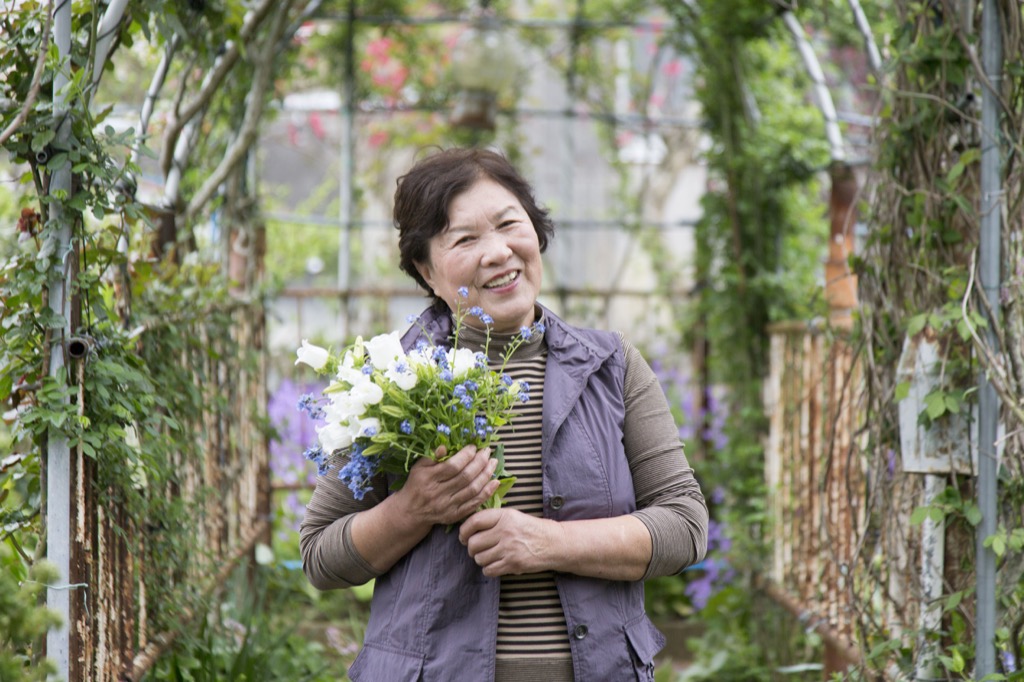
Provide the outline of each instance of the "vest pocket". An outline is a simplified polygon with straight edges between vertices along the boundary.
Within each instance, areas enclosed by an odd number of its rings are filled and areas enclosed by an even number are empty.
[[[385,680],[391,682],[416,682],[420,679],[424,662],[422,655],[412,654],[403,652],[373,644],[364,644],[363,648],[349,669],[348,674],[352,681],[378,682]]]
[[[625,626],[625,631],[629,646],[632,661],[638,682],[653,682],[655,669],[654,660],[657,653],[663,648],[665,641],[664,637],[651,622],[645,614]]]

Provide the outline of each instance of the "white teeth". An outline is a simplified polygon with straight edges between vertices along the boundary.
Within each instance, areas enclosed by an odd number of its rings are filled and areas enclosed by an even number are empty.
[[[491,281],[485,284],[485,288],[494,288],[506,285],[514,280],[518,275],[518,271],[513,271],[502,277]]]

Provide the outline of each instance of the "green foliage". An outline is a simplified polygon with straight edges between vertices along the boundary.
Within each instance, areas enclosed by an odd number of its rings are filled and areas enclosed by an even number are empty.
[[[0,402],[4,414],[0,442],[5,456],[0,463],[0,516],[4,545],[17,551],[3,560],[5,574],[19,580],[39,569],[44,552],[41,491],[43,451],[58,436],[83,454],[92,488],[86,494],[111,515],[106,520],[130,519],[113,530],[132,555],[146,566],[147,622],[154,631],[176,625],[176,613],[192,604],[200,587],[183,578],[203,558],[194,541],[214,491],[200,489],[187,497],[189,468],[209,445],[203,419],[235,408],[233,395],[215,395],[207,387],[222,379],[210,371],[222,371],[233,377],[252,372],[259,358],[242,348],[236,335],[235,302],[219,270],[192,257],[179,267],[150,258],[147,209],[133,196],[140,169],[127,159],[139,140],[134,129],[119,131],[106,122],[112,108],[97,105],[97,87],[90,80],[100,4],[76,3],[72,5],[70,62],[61,65],[51,44],[37,104],[3,146],[20,181],[22,196],[10,203],[6,191],[0,194],[0,211],[6,218],[12,203],[17,207],[17,231],[11,219],[0,243]],[[193,2],[135,2],[130,21],[120,22],[114,46],[127,46],[143,35],[157,45],[174,35],[194,38],[194,50],[213,59],[223,36],[238,37],[244,8],[240,2],[217,3],[199,11]],[[0,94],[17,104],[0,112],[0,129],[10,124],[26,97],[43,26],[44,4],[26,2],[4,12],[0,59],[6,66]],[[225,146],[224,121],[214,121],[204,139],[209,163],[216,163]],[[51,77],[60,68],[69,72],[65,112],[53,112]],[[86,344],[86,356],[76,361],[66,353],[64,328]],[[29,656],[39,645],[21,636],[8,642],[17,656]],[[72,179],[68,191],[47,192],[56,172],[68,172]],[[70,318],[49,308],[58,288],[70,304]],[[242,103],[247,85],[229,79],[228,98]],[[50,372],[53,351],[65,361],[61,371]],[[70,248],[61,247],[62,234],[70,234]],[[186,184],[202,179],[196,172],[186,178]],[[56,133],[60,122],[64,122],[66,135]]]
[[[972,527],[977,525],[981,520],[981,512],[974,500],[969,498],[965,499],[959,488],[949,486],[935,497],[930,505],[919,507],[915,509],[910,518],[911,524],[916,525],[928,519],[936,523],[944,522],[947,518],[954,519],[959,518],[963,519]]]
[[[176,682],[218,682],[222,680],[243,680],[250,682],[285,680],[323,682],[345,679],[345,664],[350,661],[354,649],[344,649],[343,639],[351,638],[351,633],[324,635],[329,623],[306,620],[314,614],[314,607],[306,592],[311,589],[302,577],[278,568],[249,565],[238,570],[228,586],[234,596],[220,605],[212,604],[195,630],[179,637],[174,646],[143,679],[148,681],[169,680]]]
[[[690,642],[696,659],[684,669],[677,682],[729,681],[740,682],[766,682],[778,680],[821,680],[821,665],[793,664],[801,660],[817,660],[816,648],[821,645],[815,635],[802,629],[799,623],[772,603],[764,595],[752,594],[744,587],[730,586],[713,597],[701,613],[707,625],[707,632],[699,639]]]
[[[706,491],[721,485],[727,500],[715,512],[736,541],[728,558],[742,577],[718,595],[696,616],[707,625],[707,633],[694,643],[697,660],[680,679],[753,680],[805,675],[800,665],[787,674],[778,670],[793,659],[780,660],[778,652],[795,646],[809,653],[817,642],[802,640],[798,632],[768,624],[779,615],[773,608],[756,608],[746,577],[762,569],[766,555],[760,528],[764,520],[763,439],[767,429],[761,386],[768,369],[768,323],[781,319],[806,319],[825,312],[820,262],[827,249],[827,209],[819,179],[829,160],[821,113],[808,103],[809,81],[772,4],[746,0],[722,2],[661,3],[674,20],[673,44],[694,58],[696,89],[711,147],[703,154],[710,180],[702,201],[703,213],[696,230],[699,301],[679,318],[690,344],[701,338],[708,342],[711,382],[727,387],[727,447],[698,463]],[[768,631],[780,634],[777,642],[766,642]]]
[[[37,563],[26,573],[22,562],[7,544],[0,544],[0,680],[7,682],[44,682],[55,670],[51,661],[42,658],[37,647],[47,630],[60,625],[60,618],[50,610],[38,606],[40,600],[45,598],[45,586],[56,582],[59,577],[53,567],[44,562]]]
[[[871,370],[867,375],[867,455],[869,468],[884,467],[884,453],[899,446],[899,423],[896,403],[907,398],[910,386],[896,374],[906,338],[922,334],[939,349],[940,365],[935,388],[925,397],[918,423],[925,428],[945,428],[953,416],[971,414],[979,373],[985,371],[1003,401],[1006,432],[1011,434],[1021,421],[1019,380],[1001,373],[998,367],[1018,363],[1022,329],[1016,273],[1020,271],[1021,183],[1017,164],[1002,165],[1004,221],[1001,243],[1005,289],[985,303],[978,296],[976,252],[980,237],[980,159],[985,140],[978,124],[978,104],[985,86],[975,56],[982,48],[976,26],[971,31],[953,6],[896,2],[878,136],[877,186],[870,208],[871,228],[864,253],[851,261],[859,275],[862,300],[859,329]],[[937,644],[941,665],[949,679],[967,679],[973,668],[975,651],[971,578],[975,553],[974,533],[981,519],[974,479],[956,477],[931,505],[918,507],[910,517],[913,524],[928,520],[942,524],[946,533],[946,574],[942,626],[919,636]],[[1021,594],[1024,535],[1014,532],[1021,524],[1022,442],[1009,435],[1002,443],[998,509],[1000,530],[982,541],[998,555],[997,610],[1004,635],[996,645],[1019,663],[1024,643]],[[896,631],[916,625],[878,620],[878,610],[899,615],[904,601],[890,601],[893,576],[902,573],[890,556],[903,549],[882,544],[874,549],[881,571],[865,570],[867,583],[860,595],[865,640],[876,645],[879,659],[909,671],[914,653],[883,646]],[[900,510],[906,484],[896,481],[879,489],[867,537],[902,537],[895,527],[906,518]],[[1020,83],[1014,80],[1001,92],[1006,107],[1000,117],[1004,140],[1018,140],[1022,122]],[[1020,32],[1007,33],[1003,67],[1008,74],[1020,67]],[[986,322],[986,307],[1000,307],[1001,323],[994,330]],[[999,336],[999,348],[987,344],[988,334]],[[915,578],[899,577],[906,585]],[[964,431],[962,440],[975,438]]]

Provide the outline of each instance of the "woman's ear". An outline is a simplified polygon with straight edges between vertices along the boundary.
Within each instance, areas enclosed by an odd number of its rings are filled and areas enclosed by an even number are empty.
[[[414,263],[417,270],[420,275],[433,292],[435,289],[433,282],[432,271],[429,262],[424,262],[418,261]]]

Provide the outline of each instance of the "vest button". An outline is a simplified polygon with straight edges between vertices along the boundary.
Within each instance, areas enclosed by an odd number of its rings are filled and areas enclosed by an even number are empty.
[[[587,626],[583,624],[579,624],[574,629],[574,635],[576,639],[581,640],[587,637],[589,630]]]
[[[550,503],[551,508],[555,510],[560,510],[563,506],[565,501],[562,496],[556,495],[551,498]]]

